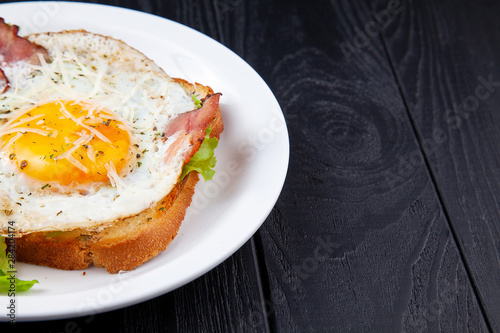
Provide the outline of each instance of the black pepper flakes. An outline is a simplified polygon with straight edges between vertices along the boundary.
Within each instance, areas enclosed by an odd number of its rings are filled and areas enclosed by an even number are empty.
[[[27,160],[23,160],[22,162],[21,160],[20,166],[21,170],[27,167],[28,166],[28,162]]]

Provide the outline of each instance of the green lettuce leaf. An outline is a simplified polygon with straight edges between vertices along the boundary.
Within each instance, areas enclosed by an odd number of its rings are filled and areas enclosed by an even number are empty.
[[[8,262],[8,258],[6,252],[7,247],[4,238],[0,236],[0,293],[5,293],[9,292],[10,287],[11,283],[11,278],[9,272],[11,268]],[[27,281],[25,280],[21,280],[15,277],[15,284],[16,286],[15,291],[18,292],[29,290],[36,283],[40,283],[36,280]]]
[[[213,170],[216,163],[216,158],[214,155],[214,151],[218,144],[219,140],[216,138],[210,138],[209,135],[212,131],[210,127],[206,131],[206,135],[199,149],[193,156],[189,162],[184,166],[180,179],[181,181],[190,171],[197,171],[204,177],[205,181],[212,179],[215,174],[215,170]]]
[[[15,279],[15,291],[16,293],[26,291],[33,287],[34,284],[39,282],[36,280],[27,281],[16,278]],[[9,275],[4,275],[6,276],[0,276],[0,293],[8,293],[10,289],[11,281]]]
[[[8,259],[6,253],[7,246],[3,237],[0,237],[0,276],[2,276],[6,274],[3,272],[7,272],[9,270]]]
[[[202,102],[198,99],[194,93],[192,94],[192,98],[194,102],[197,107],[197,108],[201,108],[202,104]]]

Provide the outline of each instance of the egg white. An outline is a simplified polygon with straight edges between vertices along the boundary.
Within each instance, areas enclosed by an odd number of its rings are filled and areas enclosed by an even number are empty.
[[[57,100],[81,101],[112,111],[119,115],[130,129],[133,143],[137,145],[140,156],[115,185],[89,186],[87,190],[68,193],[56,193],[44,190],[34,180],[12,167],[3,151],[0,156],[0,225],[4,235],[9,221],[14,221],[18,232],[27,233],[37,231],[65,230],[103,225],[121,218],[138,214],[166,196],[177,182],[183,166],[183,154],[189,147],[185,146],[178,150],[175,156],[167,162],[165,158],[167,149],[175,139],[162,140],[161,136],[171,120],[179,114],[196,108],[191,96],[152,61],[144,55],[121,41],[83,31],[67,31],[59,33],[47,33],[28,36],[29,40],[45,47],[53,61],[36,66],[21,62],[2,67],[11,85],[8,91],[0,96],[0,119],[9,119],[15,116],[15,111]]]

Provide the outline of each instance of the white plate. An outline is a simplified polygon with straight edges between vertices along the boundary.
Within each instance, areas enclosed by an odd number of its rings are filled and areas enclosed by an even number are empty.
[[[216,151],[218,161],[214,181],[199,183],[194,199],[177,237],[162,254],[131,272],[113,275],[95,267],[81,271],[64,271],[24,264],[17,264],[18,277],[22,279],[38,279],[39,283],[30,292],[16,296],[16,320],[46,320],[88,315],[127,306],[156,297],[188,283],[216,266],[240,248],[258,229],[271,211],[282,189],[288,165],[289,153],[288,133],[280,106],[264,81],[249,65],[231,51],[212,39],[190,28],[157,16],[121,8],[91,4],[56,2],[0,4],[0,14],[7,22],[19,25],[21,34],[69,29],[83,29],[121,39],[144,53],[162,67],[169,75],[208,84],[216,91],[223,92],[221,106],[225,127],[219,147]],[[9,301],[8,296],[0,296],[1,321],[9,320],[4,313]]]

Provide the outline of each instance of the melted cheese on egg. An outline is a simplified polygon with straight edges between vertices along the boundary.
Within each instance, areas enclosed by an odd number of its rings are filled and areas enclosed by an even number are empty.
[[[54,182],[63,186],[113,181],[113,177],[108,173],[107,168],[112,168],[118,175],[125,168],[133,156],[129,131],[115,116],[104,110],[97,111],[90,105],[68,101],[55,101],[20,111],[19,117],[14,117],[5,124],[0,131],[0,146],[20,171],[33,178],[48,183]]]
[[[166,161],[166,152],[175,137],[166,140],[161,135],[171,121],[179,114],[196,108],[189,94],[144,55],[122,42],[111,38],[80,31],[31,35],[30,40],[45,47],[53,60],[48,64],[42,60],[39,67],[20,62],[3,69],[11,85],[8,91],[0,96],[0,160],[0,200],[4,214],[0,214],[0,223],[5,230],[8,221],[15,221],[17,229],[23,232],[62,230],[103,225],[114,220],[138,214],[166,196],[176,183],[183,167],[183,154],[188,147],[180,147],[175,157]]]

